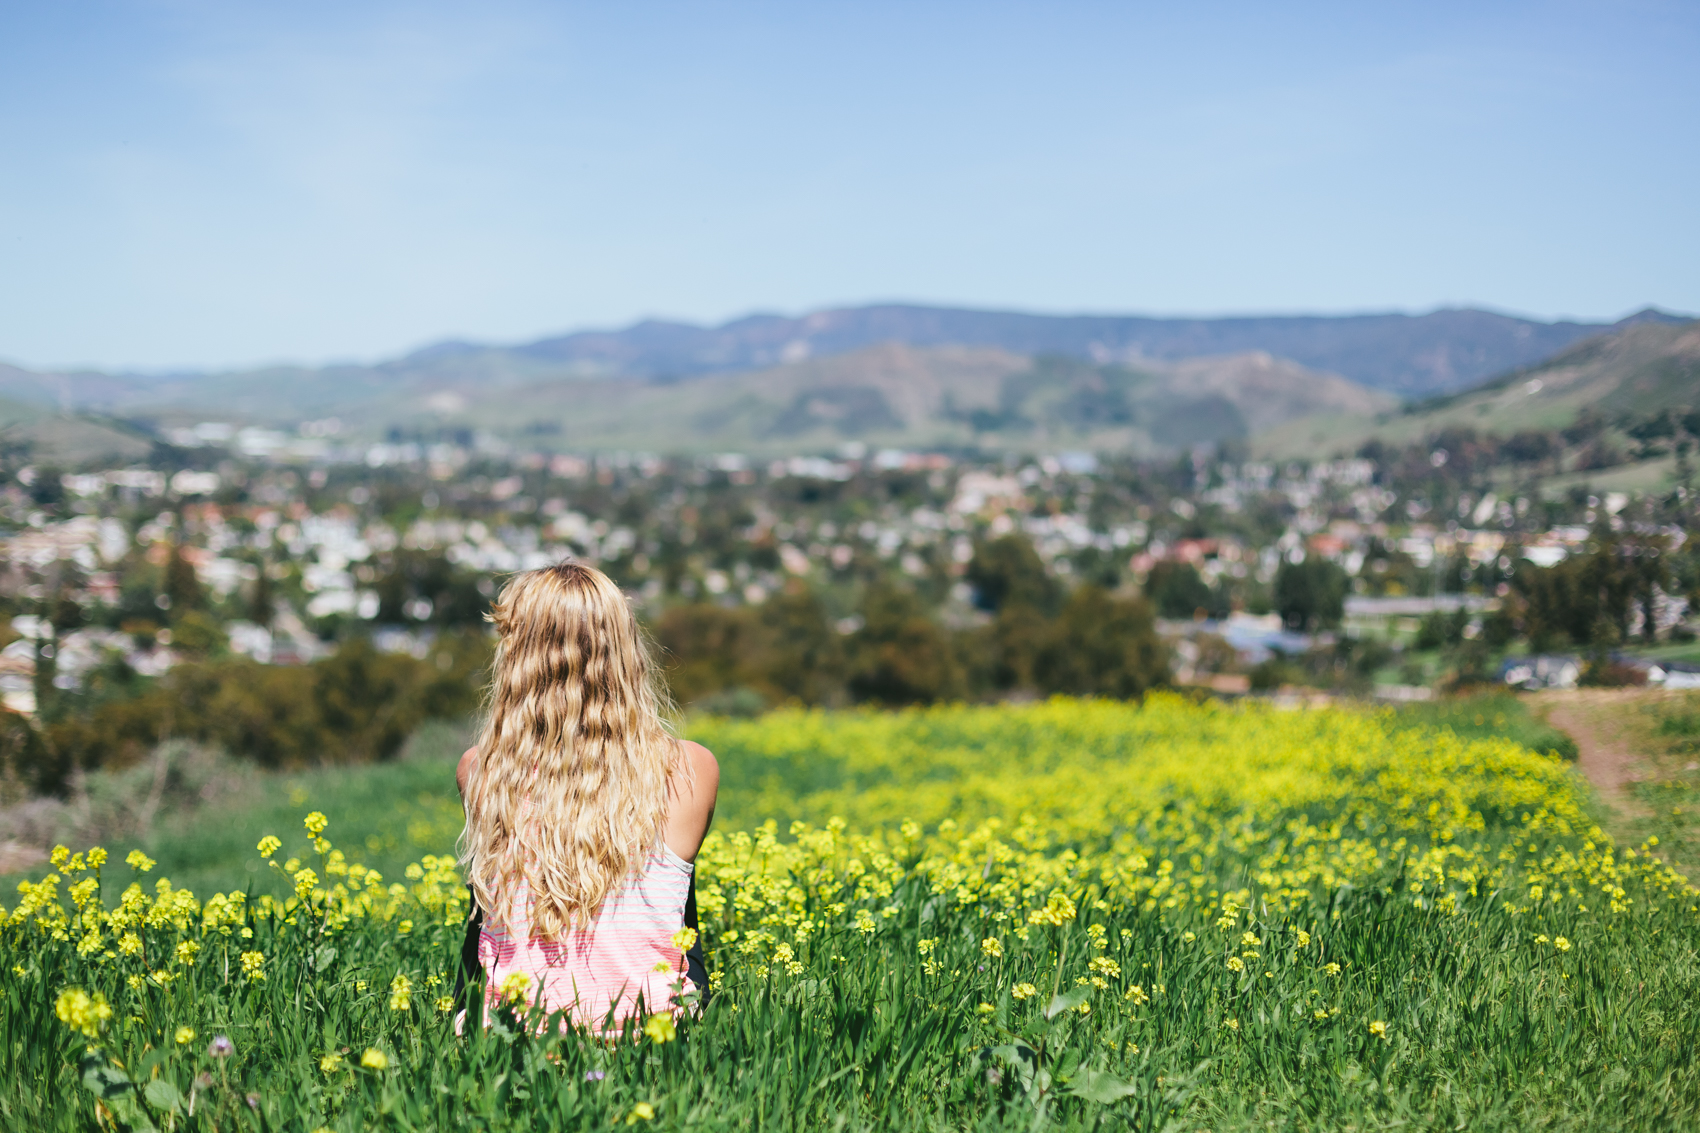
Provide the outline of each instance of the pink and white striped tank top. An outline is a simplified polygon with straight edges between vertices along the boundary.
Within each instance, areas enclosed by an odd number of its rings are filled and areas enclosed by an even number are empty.
[[[570,932],[565,941],[530,937],[531,897],[523,882],[516,896],[514,913],[504,925],[487,915],[478,945],[478,956],[486,974],[487,997],[496,1003],[505,980],[517,973],[529,978],[527,998],[534,1001],[541,986],[544,1009],[566,1011],[574,1023],[600,1029],[612,1009],[615,1026],[637,1013],[639,995],[648,1014],[670,1009],[675,983],[684,979],[686,992],[694,988],[685,976],[685,959],[672,938],[682,926],[694,867],[664,846],[649,856],[642,872],[606,898],[591,927]]]

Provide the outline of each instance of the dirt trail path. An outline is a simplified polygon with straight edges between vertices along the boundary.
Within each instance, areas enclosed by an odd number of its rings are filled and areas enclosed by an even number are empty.
[[[1647,768],[1643,758],[1635,753],[1620,721],[1621,713],[1634,710],[1627,702],[1645,698],[1645,693],[1625,690],[1569,690],[1543,694],[1544,714],[1549,723],[1570,735],[1578,745],[1577,767],[1612,805],[1629,812],[1636,810],[1629,798],[1627,787],[1645,774]]]
[[[1693,792],[1700,784],[1700,761],[1688,743],[1661,732],[1660,725],[1675,710],[1689,713],[1700,707],[1700,695],[1689,691],[1653,689],[1587,690],[1540,693],[1530,708],[1573,738],[1578,748],[1577,766],[1596,789],[1609,814],[1601,815],[1602,825],[1626,846],[1657,836],[1659,857],[1685,876],[1700,881],[1700,809],[1692,806]]]

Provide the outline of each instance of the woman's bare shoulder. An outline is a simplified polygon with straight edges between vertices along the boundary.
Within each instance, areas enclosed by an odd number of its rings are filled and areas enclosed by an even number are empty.
[[[717,799],[719,779],[718,763],[712,753],[700,744],[680,740],[681,750],[691,772],[687,793],[685,784],[678,784],[670,806],[664,833],[667,845],[685,861],[694,861],[698,849],[712,821]]]
[[[712,752],[701,744],[693,741],[681,740],[681,744],[696,780],[696,790],[700,793],[706,785],[711,791],[717,789],[719,778],[719,769],[718,762]]]
[[[456,775],[457,786],[462,796],[466,794],[468,780],[470,775],[476,768],[478,760],[478,748],[474,746],[467,749],[460,758],[457,766]]]

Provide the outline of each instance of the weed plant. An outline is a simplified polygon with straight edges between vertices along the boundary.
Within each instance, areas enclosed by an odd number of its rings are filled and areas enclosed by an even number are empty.
[[[154,878],[149,860],[64,852],[6,915],[0,989],[0,1116],[8,1128],[332,1129],[781,1128],[815,1129],[1694,1128],[1700,1107],[1696,891],[1659,861],[1656,844],[1618,848],[1589,818],[1582,786],[1567,763],[1507,741],[1403,724],[1391,714],[1210,706],[1158,695],[1141,707],[1094,701],[878,713],[781,713],[753,721],[699,721],[695,734],[754,777],[800,821],[711,835],[699,858],[698,891],[715,995],[700,1015],[653,1008],[614,1037],[563,1028],[528,1009],[523,988],[492,989],[457,1035],[451,990],[466,900],[451,862],[431,856],[397,878],[377,877],[332,845],[322,814],[256,850],[286,896],[247,890],[199,899]],[[791,768],[830,770],[805,793],[785,793]]]

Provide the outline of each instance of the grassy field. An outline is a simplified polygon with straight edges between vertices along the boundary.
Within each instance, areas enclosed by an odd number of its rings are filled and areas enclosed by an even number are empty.
[[[698,861],[703,927],[718,993],[705,1014],[613,1044],[523,1024],[509,1008],[457,1039],[443,1002],[458,941],[463,892],[444,861],[374,880],[350,861],[395,861],[453,838],[450,758],[460,737],[445,732],[396,765],[284,779],[264,810],[151,839],[152,871],[133,871],[117,847],[96,874],[87,855],[23,893],[4,926],[1,1117],[8,1128],[334,1129],[519,1129],[635,1125],[663,1128],[1142,1129],[1363,1128],[1700,1128],[1698,897],[1647,845],[1617,846],[1598,826],[1571,764],[1503,737],[1558,747],[1514,702],[1423,707],[1425,715],[1211,706],[1156,696],[1143,708],[1091,701],[877,713],[778,713],[755,721],[697,720],[692,733],[719,752],[728,785],[720,822]],[[153,880],[168,870],[234,886],[253,879],[255,897],[191,899]],[[317,848],[301,823],[308,806],[329,816]],[[283,839],[268,862],[252,847],[263,832]]]
[[[1614,746],[1627,760],[1613,810],[1614,829],[1624,840],[1638,842],[1657,837],[1661,854],[1691,877],[1700,876],[1700,748],[1700,691],[1643,688],[1616,690],[1588,690],[1542,695],[1536,702],[1554,697],[1569,709],[1563,715],[1594,742]]]
[[[463,816],[454,781],[454,763],[471,740],[470,727],[432,722],[412,738],[399,759],[387,763],[328,768],[266,776],[235,807],[200,809],[158,824],[140,844],[174,883],[201,893],[246,888],[280,897],[290,893],[289,881],[267,867],[255,848],[261,834],[298,828],[308,805],[328,815],[348,856],[397,879],[405,866],[427,854],[452,854]]]

